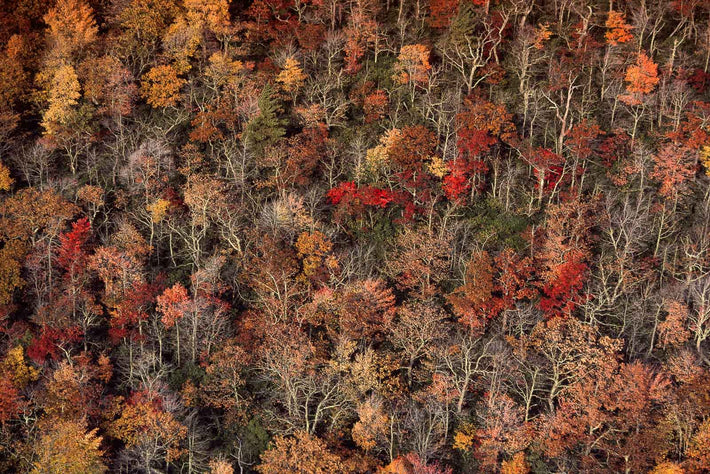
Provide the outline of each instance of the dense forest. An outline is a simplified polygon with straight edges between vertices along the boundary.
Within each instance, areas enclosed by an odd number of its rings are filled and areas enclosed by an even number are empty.
[[[710,4],[704,0],[5,0],[0,2],[0,471],[68,474],[119,473],[398,474],[615,472],[669,474],[710,472]]]

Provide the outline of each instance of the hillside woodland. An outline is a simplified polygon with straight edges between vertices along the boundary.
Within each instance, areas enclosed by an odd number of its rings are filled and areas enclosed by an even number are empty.
[[[69,474],[117,473],[402,474],[501,473],[703,473],[710,469],[710,4],[707,0],[5,0],[0,3],[0,471]]]

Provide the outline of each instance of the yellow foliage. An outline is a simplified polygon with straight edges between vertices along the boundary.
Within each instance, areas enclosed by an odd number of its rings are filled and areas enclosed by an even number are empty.
[[[68,60],[73,55],[86,49],[87,45],[96,40],[98,33],[98,28],[93,17],[93,10],[85,0],[58,0],[54,8],[50,9],[43,19],[48,24],[48,42],[51,47],[50,51],[55,60]]]
[[[121,417],[112,423],[110,430],[113,436],[122,441],[130,448],[146,443],[154,445],[165,454],[165,459],[169,462],[178,458],[185,451],[180,448],[180,444],[187,434],[187,428],[177,421],[171,413],[162,410],[151,401],[146,399],[133,404],[126,404],[123,408]]]
[[[14,182],[13,178],[10,175],[10,171],[0,160],[0,191],[9,191]]]
[[[475,435],[475,429],[472,424],[465,423],[457,429],[454,435],[454,439],[453,448],[464,452],[468,452],[473,446]]]
[[[306,76],[295,58],[291,57],[286,59],[284,67],[275,80],[282,84],[285,91],[292,92],[298,89],[304,83]]]
[[[528,474],[530,471],[530,467],[525,458],[524,452],[521,451],[517,453],[509,460],[502,462],[501,469],[501,474]]]
[[[4,305],[11,302],[14,290],[24,285],[24,281],[21,277],[21,269],[24,256],[26,252],[26,246],[22,243],[15,240],[6,243],[0,251],[0,305]]]
[[[389,424],[389,419],[385,413],[383,413],[381,405],[376,399],[371,399],[366,401],[358,407],[357,412],[359,417],[359,421],[355,423],[352,429],[352,438],[359,447],[366,451],[368,451],[377,445],[377,439],[385,437]]]
[[[437,156],[432,156],[428,168],[429,173],[436,177],[440,178],[440,179],[444,177],[448,172],[448,168],[442,157]]]
[[[330,269],[336,269],[338,266],[338,262],[333,256],[329,254],[332,249],[332,242],[322,233],[317,230],[311,233],[305,231],[299,236],[295,245],[298,255],[302,259],[303,275],[308,278],[315,275],[319,268],[323,265]]]
[[[168,107],[177,105],[180,98],[179,93],[186,81],[178,76],[177,70],[172,65],[163,65],[154,67],[146,73],[143,80],[141,93],[146,100],[148,104],[155,108],[162,107]]]
[[[666,461],[659,464],[652,469],[649,474],[684,474],[685,470],[679,465],[673,462]]]
[[[47,134],[52,135],[58,131],[59,125],[66,125],[69,121],[81,95],[80,90],[80,86],[75,69],[70,65],[63,65],[56,70],[53,77],[51,88],[48,92],[49,98],[49,106],[44,115],[42,124]]]
[[[365,167],[366,171],[374,176],[377,176],[387,168],[388,162],[388,154],[385,147],[382,145],[377,145],[376,147],[366,150]]]
[[[551,38],[552,34],[549,28],[549,24],[545,23],[539,26],[539,27],[535,29],[535,40],[533,45],[536,49],[540,50],[544,48],[544,43]]]
[[[326,443],[319,438],[304,432],[300,431],[295,433],[293,437],[276,436],[273,440],[270,448],[261,455],[262,463],[255,469],[262,474],[283,474],[287,473],[300,474],[327,474],[347,472],[340,457],[328,449]]]
[[[703,165],[704,166],[706,175],[710,176],[710,146],[708,145],[704,145],[706,146],[703,146],[700,152],[700,160]]]
[[[210,57],[208,66],[205,73],[206,77],[210,78],[214,83],[218,87],[238,84],[238,75],[245,70],[244,64],[240,61],[231,59],[226,53],[220,51],[215,53]]]
[[[170,206],[170,202],[164,199],[160,198],[154,202],[146,207],[146,208],[151,215],[151,218],[154,223],[158,223],[162,221],[166,215],[168,210]]]
[[[221,460],[210,460],[209,465],[210,470],[209,473],[212,474],[233,474],[234,472],[233,468],[227,461]]]
[[[97,474],[106,472],[107,468],[102,460],[103,453],[100,449],[102,438],[97,435],[97,428],[87,432],[84,421],[59,421],[53,423],[34,446],[36,460],[33,465],[32,474]]]
[[[19,345],[9,350],[5,358],[0,364],[0,373],[7,377],[10,377],[14,385],[19,388],[23,388],[29,383],[37,380],[39,376],[39,370],[27,364],[24,357],[24,349]]]
[[[184,4],[187,10],[187,15],[188,21],[192,24],[209,30],[216,34],[224,34],[228,33],[230,29],[229,14],[229,0],[185,0]]]
[[[190,59],[194,56],[200,44],[200,33],[198,29],[187,23],[184,18],[178,18],[168,29],[163,42],[166,52],[174,62],[173,65],[179,73],[187,73],[191,68]]]
[[[411,83],[420,84],[426,84],[429,79],[428,75],[431,68],[429,57],[431,53],[430,49],[424,45],[421,44],[405,45],[401,48],[397,63],[395,66],[395,72],[393,79],[400,84],[407,84]]]

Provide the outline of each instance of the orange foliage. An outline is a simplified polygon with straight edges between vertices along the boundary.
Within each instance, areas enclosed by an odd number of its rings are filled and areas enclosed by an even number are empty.
[[[100,474],[106,472],[107,468],[103,461],[104,452],[99,448],[103,438],[97,435],[98,429],[87,430],[85,421],[60,421],[47,426],[37,443],[33,446],[35,457],[31,474]]]
[[[261,455],[261,463],[255,468],[262,474],[282,474],[286,472],[296,474],[329,474],[337,472],[345,472],[341,458],[329,450],[324,442],[319,438],[302,431],[298,431],[291,437],[277,436],[270,448]]]
[[[69,59],[74,55],[82,52],[93,42],[97,39],[98,28],[93,17],[93,10],[85,0],[58,0],[55,6],[43,17],[48,26],[48,39],[52,53],[57,59]]]
[[[395,69],[394,80],[401,84],[408,84],[425,85],[429,80],[429,72],[431,69],[429,59],[431,52],[429,48],[421,44],[405,45],[401,49]]]
[[[122,441],[130,448],[144,445],[152,450],[158,451],[167,462],[177,459],[184,451],[180,446],[187,433],[187,428],[178,422],[172,414],[164,409],[162,401],[157,394],[146,392],[133,393],[130,400],[123,405],[120,416],[117,420],[113,421],[108,432],[116,438]]]
[[[155,108],[176,106],[180,99],[180,91],[186,82],[184,79],[180,78],[175,68],[169,65],[163,65],[154,67],[146,73],[143,79],[141,93],[148,103]]]
[[[634,28],[627,24],[624,13],[611,10],[608,15],[605,25],[608,31],[604,34],[606,39],[609,44],[615,46],[621,43],[625,43],[631,40],[633,37],[630,31]]]
[[[530,471],[530,467],[525,457],[525,452],[518,452],[509,460],[502,462],[501,469],[501,474],[528,474]]]
[[[281,83],[285,91],[289,92],[293,92],[300,88],[304,82],[307,76],[305,75],[298,62],[294,57],[288,57],[285,62],[283,69],[279,74],[276,79],[277,82]]]
[[[641,103],[643,95],[651,93],[660,80],[658,76],[658,65],[651,60],[643,51],[637,54],[636,63],[628,67],[625,76],[627,94],[621,96],[621,100],[630,105],[636,105]]]
[[[658,324],[659,337],[662,347],[675,347],[683,344],[690,339],[691,333],[687,327],[689,314],[687,306],[678,301],[672,300],[665,303],[667,315],[664,321]]]

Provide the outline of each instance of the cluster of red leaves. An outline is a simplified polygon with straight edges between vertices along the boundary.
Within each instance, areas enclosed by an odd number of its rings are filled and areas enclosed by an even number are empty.
[[[162,287],[162,278],[158,278],[157,281],[152,283],[142,282],[136,285],[128,291],[125,298],[121,300],[120,304],[111,312],[109,336],[113,344],[118,344],[125,338],[129,338],[133,340],[140,340],[142,337],[139,331],[139,324],[149,318],[149,310],[152,306],[158,293]]]
[[[358,186],[353,182],[342,182],[337,186],[329,190],[327,194],[329,202],[337,207],[336,214],[336,218],[349,217],[355,219],[361,218],[366,213],[368,209],[382,209],[386,208],[390,205],[400,205],[403,209],[403,218],[408,220],[413,217],[415,210],[415,206],[407,197],[405,193],[392,191],[366,185]]]
[[[73,344],[79,341],[82,336],[81,328],[74,326],[62,329],[57,329],[45,326],[41,330],[39,335],[33,339],[27,350],[27,355],[34,361],[39,364],[44,363],[47,358],[55,360],[59,356],[60,344]]]

